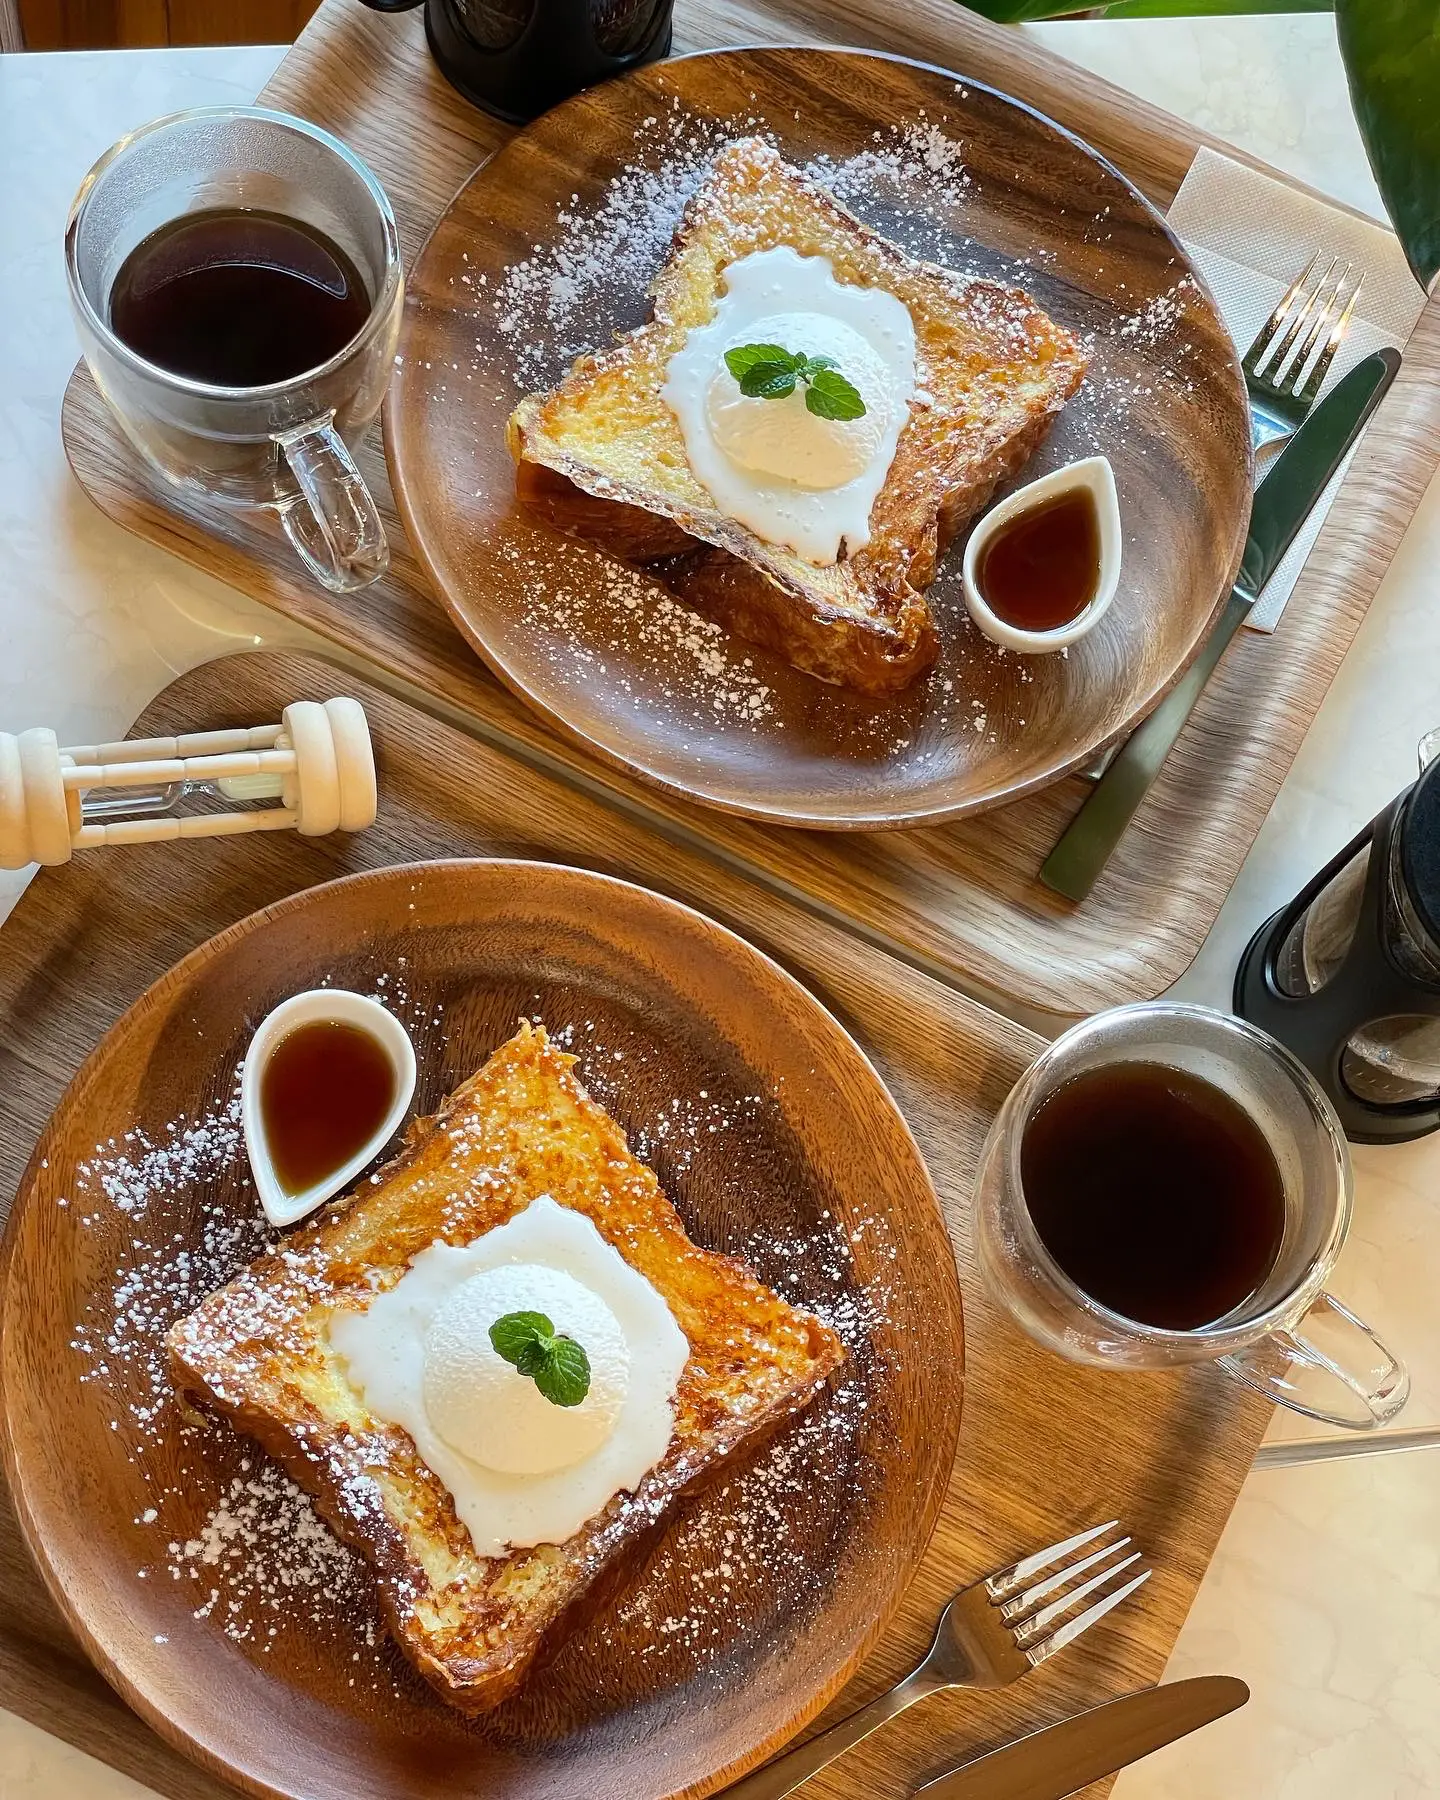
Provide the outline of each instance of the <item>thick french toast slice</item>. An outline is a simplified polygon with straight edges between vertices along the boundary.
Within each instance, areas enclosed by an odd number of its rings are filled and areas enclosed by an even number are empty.
[[[586,1092],[542,1029],[525,1024],[430,1119],[416,1124],[402,1152],[378,1179],[255,1263],[172,1328],[167,1341],[180,1388],[260,1442],[314,1498],[323,1516],[375,1566],[386,1622],[401,1648],[445,1699],[468,1713],[489,1709],[516,1691],[541,1646],[564,1632],[567,1612],[608,1565],[649,1530],[681,1492],[730,1453],[806,1403],[845,1355],[837,1334],[761,1285],[741,1263],[694,1246],[651,1170],[631,1154],[621,1128]],[[505,1222],[543,1193],[589,1217],[603,1236],[662,1294],[691,1348],[675,1397],[675,1425],[668,1451],[632,1494],[621,1493],[569,1540],[490,1559],[479,1557],[444,1485],[421,1460],[408,1434],[371,1416],[329,1341],[328,1322],[397,1282],[414,1255],[438,1240],[463,1245]]]
[[[566,532],[593,540],[631,563],[652,564],[666,585],[737,632],[823,680],[882,696],[908,685],[936,659],[939,643],[923,594],[950,539],[1031,456],[1058,411],[1083,381],[1087,358],[1078,340],[1047,317],[1026,294],[918,261],[868,227],[760,139],[744,139],[726,146],[685,213],[669,258],[652,284],[653,317],[612,346],[580,358],[555,390],[523,399],[507,426],[520,498]],[[689,331],[711,318],[730,262],[779,245],[828,259],[839,282],[885,289],[907,305],[916,329],[918,397],[871,515],[870,542],[848,559],[822,568],[763,540],[721,511],[690,468],[679,425],[660,393],[668,365]]]

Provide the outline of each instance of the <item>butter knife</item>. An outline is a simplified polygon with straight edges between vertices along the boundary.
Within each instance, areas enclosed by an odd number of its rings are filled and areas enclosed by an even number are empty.
[[[1316,406],[1275,461],[1256,493],[1240,574],[1226,606],[1195,661],[1172,690],[1131,735],[1055,845],[1039,873],[1042,884],[1075,901],[1086,898],[1144,798],[1222,654],[1398,372],[1400,353],[1387,347],[1365,358]]]
[[[1206,1676],[1170,1683],[1128,1695],[1032,1733],[1000,1749],[970,1761],[912,1790],[912,1800],[1059,1800],[1246,1704],[1250,1691],[1244,1682],[1229,1676]]]

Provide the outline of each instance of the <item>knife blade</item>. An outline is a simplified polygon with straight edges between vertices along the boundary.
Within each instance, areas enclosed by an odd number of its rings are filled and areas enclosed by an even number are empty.
[[[1387,347],[1365,358],[1316,406],[1285,447],[1256,492],[1240,573],[1223,612],[1190,668],[1117,753],[1092,792],[1054,846],[1040,872],[1040,882],[1074,901],[1086,898],[1140,804],[1223,653],[1395,377],[1401,362],[1400,353]]]
[[[1117,1699],[1030,1734],[913,1789],[912,1800],[1059,1800],[1246,1704],[1250,1695],[1246,1683],[1230,1676],[1206,1676],[1166,1684]]]

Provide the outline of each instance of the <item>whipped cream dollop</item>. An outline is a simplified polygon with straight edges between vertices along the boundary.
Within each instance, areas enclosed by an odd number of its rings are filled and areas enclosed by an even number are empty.
[[[445,1484],[480,1556],[566,1540],[622,1491],[631,1491],[666,1454],[674,1428],[674,1395],[690,1351],[661,1293],[608,1243],[590,1219],[542,1195],[503,1225],[460,1247],[437,1242],[416,1255],[401,1279],[359,1311],[339,1314],[330,1323],[329,1338],[370,1413],[409,1432],[423,1461]],[[517,1312],[541,1313],[585,1350],[591,1371],[588,1392],[577,1406],[557,1405],[495,1350],[489,1332],[498,1319]]]
[[[713,441],[734,467],[748,474],[786,482],[814,492],[839,488],[861,476],[880,453],[888,420],[886,364],[860,332],[840,321],[813,312],[778,314],[755,321],[756,342],[804,346],[807,355],[829,357],[866,400],[866,412],[857,419],[839,420],[821,417],[809,409],[803,382],[786,397],[775,400],[746,396],[722,358],[706,392],[706,416]]]
[[[423,1341],[422,1398],[431,1425],[449,1447],[487,1469],[513,1475],[544,1475],[586,1459],[611,1438],[629,1389],[630,1352],[621,1327],[607,1303],[562,1268],[527,1262],[484,1270],[464,1281],[437,1310]],[[586,1351],[591,1379],[585,1397],[577,1406],[557,1406],[494,1349],[489,1330],[500,1317],[528,1311],[550,1318],[556,1332],[574,1338]]]
[[[725,288],[708,323],[692,329],[668,365],[661,393],[678,420],[691,469],[712,495],[718,508],[765,539],[824,567],[869,542],[870,512],[887,476],[916,388],[916,343],[913,322],[906,306],[890,292],[838,282],[828,258],[803,256],[786,245],[738,259],[724,271]],[[726,351],[763,344],[829,362],[859,394],[865,411],[853,419],[826,418],[810,409],[803,379],[783,399],[746,395],[725,361]]]

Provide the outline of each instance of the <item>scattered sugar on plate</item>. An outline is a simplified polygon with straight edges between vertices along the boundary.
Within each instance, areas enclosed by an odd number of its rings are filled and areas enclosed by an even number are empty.
[[[1094,303],[1056,277],[1057,253],[1038,241],[1017,255],[1000,252],[991,222],[1009,203],[977,175],[966,146],[968,89],[960,85],[953,100],[878,128],[847,156],[791,151],[799,116],[788,109],[768,119],[759,104],[726,117],[694,116],[675,98],[636,125],[624,163],[594,203],[563,195],[543,241],[467,296],[467,305],[486,310],[496,335],[477,337],[472,370],[494,385],[496,411],[509,409],[511,395],[551,385],[578,356],[648,317],[647,290],[669,250],[677,224],[721,147],[742,135],[771,142],[878,231],[974,285],[971,303],[984,310],[992,285],[1022,288],[1081,336],[1092,356],[1091,373],[1022,479],[1030,479],[1071,458],[1114,450],[1131,439],[1130,416],[1162,395],[1193,396],[1193,317],[1202,292],[1178,264],[1161,290]],[[983,776],[996,747],[1028,729],[1021,721],[1064,716],[1068,657],[1041,671],[1004,656],[975,629],[963,604],[958,554],[947,556],[926,595],[941,631],[942,659],[928,676],[880,704],[795,677],[668,594],[657,581],[587,546],[582,567],[573,546],[544,555],[528,537],[499,546],[530,656],[540,644],[554,689],[587,699],[602,691],[615,747],[660,726],[669,755],[703,775],[751,766],[756,740],[810,741],[822,716],[827,756],[856,759],[858,779],[877,776],[876,796],[932,784],[938,799],[970,771]],[[1070,213],[1085,242],[1101,248],[1115,237],[1113,200]],[[1010,308],[997,298],[990,315],[997,328],[1018,329]],[[1025,695],[1036,683],[1059,692],[1039,706]],[[988,706],[972,711],[969,701],[983,692]]]
[[[260,1210],[249,1176],[240,1126],[238,1065],[210,1109],[100,1146],[78,1166],[70,1192],[59,1200],[115,1255],[114,1279],[91,1296],[72,1339],[84,1382],[98,1384],[116,1404],[112,1422],[148,1496],[131,1521],[157,1545],[135,1578],[179,1585],[196,1622],[208,1622],[253,1656],[269,1657],[282,1646],[347,1646],[350,1686],[383,1699],[416,1680],[380,1627],[374,1580],[365,1563],[332,1535],[303,1489],[231,1427],[190,1410],[175,1393],[163,1341],[168,1327],[279,1240]],[[811,1222],[752,1227],[720,1248],[746,1259],[775,1290],[817,1312],[845,1341],[850,1359],[823,1395],[779,1436],[678,1512],[655,1561],[598,1629],[642,1620],[653,1632],[644,1652],[699,1666],[741,1625],[763,1574],[770,1608],[786,1615],[814,1601],[812,1574],[789,1529],[797,1506],[821,1506],[839,1517],[850,1503],[850,1473],[860,1459],[889,1296],[884,1270],[896,1254],[888,1219],[866,1218],[849,1230],[827,1211]],[[632,1130],[633,1147],[668,1183],[696,1168],[724,1187],[778,1096],[715,1085],[654,1099],[648,1094],[663,1063],[643,1034],[607,1035],[592,1018],[558,1025],[551,1037],[580,1058],[579,1073],[597,1100],[618,1114],[634,1114],[636,1086],[648,1084],[643,1122]],[[443,1010],[412,996],[401,960],[362,984],[425,1029],[440,1031]],[[162,1444],[179,1452],[180,1466],[165,1487],[151,1463]],[[857,1282],[856,1252],[863,1252],[870,1278]],[[143,1220],[151,1243],[135,1235],[132,1221]]]
[[[266,1654],[284,1625],[300,1622],[326,1628],[334,1627],[337,1611],[355,1621],[363,1646],[373,1650],[379,1640],[373,1581],[361,1563],[321,1522],[308,1496],[273,1463],[259,1457],[241,1459],[238,1472],[210,1508],[195,1538],[168,1543],[166,1569],[172,1580],[198,1584],[195,1619],[215,1618],[228,1637],[236,1643],[253,1642]]]

